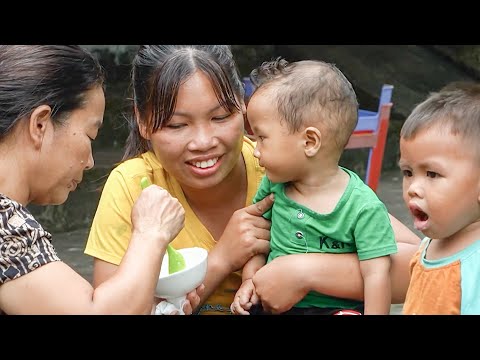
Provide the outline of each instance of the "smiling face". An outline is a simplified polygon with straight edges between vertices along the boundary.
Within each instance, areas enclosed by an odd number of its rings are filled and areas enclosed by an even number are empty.
[[[86,92],[84,107],[73,111],[63,124],[54,127],[52,121],[49,121],[43,138],[35,172],[36,176],[32,179],[30,197],[32,203],[43,205],[50,204],[61,204],[66,201],[70,192],[75,190],[77,186],[82,180],[84,171],[92,168],[94,164],[91,141],[96,138],[100,126],[102,125],[105,107],[105,99],[103,90],[99,87]]]
[[[144,136],[151,141],[153,150],[164,168],[185,188],[204,189],[216,186],[231,174],[234,167],[239,163],[243,141],[244,127],[243,113],[239,112],[230,113],[221,107],[208,77],[198,70],[184,83],[180,86],[173,116],[164,127],[152,134]]]
[[[264,90],[260,90],[250,99],[247,110],[247,116],[251,127],[257,142],[254,154],[259,160],[260,165],[264,167],[268,178],[273,182],[284,182],[295,181],[305,168],[303,159],[307,160],[304,151],[302,134],[301,131],[290,133],[284,121],[281,121],[280,116],[272,99]]]
[[[466,143],[461,136],[455,136],[449,130],[432,127],[423,130],[408,140],[401,138],[400,143],[401,156],[399,164],[403,174],[403,194],[404,200],[413,217],[415,227],[427,236],[436,239],[443,239],[454,235],[460,230],[480,219],[480,167],[478,156],[470,144]]]

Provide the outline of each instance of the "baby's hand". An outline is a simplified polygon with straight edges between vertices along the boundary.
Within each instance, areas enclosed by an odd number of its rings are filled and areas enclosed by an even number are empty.
[[[233,314],[240,315],[250,315],[249,311],[253,304],[259,303],[259,299],[255,291],[255,288],[252,279],[246,279],[242,284],[239,289],[236,293],[234,300],[230,307]]]

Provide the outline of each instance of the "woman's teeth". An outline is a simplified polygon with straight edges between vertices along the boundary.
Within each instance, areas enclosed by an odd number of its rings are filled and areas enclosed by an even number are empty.
[[[195,167],[202,168],[202,169],[211,167],[217,163],[218,159],[219,158],[213,158],[215,159],[210,159],[207,161],[195,162],[194,165]]]

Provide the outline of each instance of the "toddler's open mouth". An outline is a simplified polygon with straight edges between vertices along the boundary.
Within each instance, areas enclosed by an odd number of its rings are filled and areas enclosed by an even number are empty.
[[[417,230],[422,231],[426,229],[428,224],[429,217],[427,213],[426,213],[417,206],[415,205],[411,205],[410,204],[409,209],[413,217],[414,223],[414,225]]]

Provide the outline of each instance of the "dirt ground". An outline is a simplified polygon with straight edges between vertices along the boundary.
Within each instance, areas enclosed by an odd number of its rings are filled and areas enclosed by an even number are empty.
[[[88,234],[88,228],[82,228],[71,232],[53,233],[54,245],[61,259],[73,268],[91,283],[92,275],[92,258],[84,254],[83,252]],[[379,184],[378,195],[386,205],[390,213],[396,217],[416,233],[420,236],[420,233],[413,229],[412,222],[402,198],[402,180],[400,171],[397,170],[393,171],[388,171],[383,173]],[[391,314],[400,314],[401,310],[401,305],[392,305]]]

